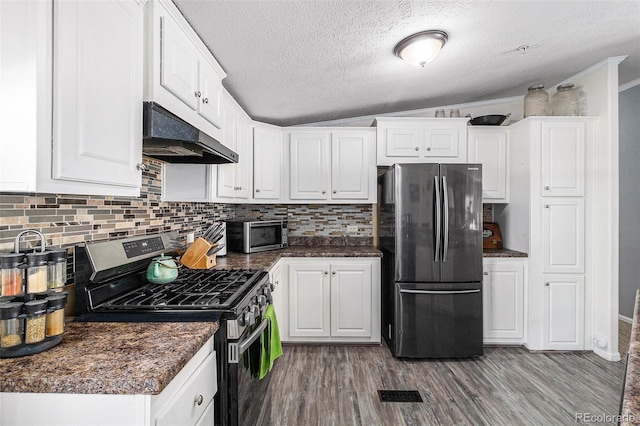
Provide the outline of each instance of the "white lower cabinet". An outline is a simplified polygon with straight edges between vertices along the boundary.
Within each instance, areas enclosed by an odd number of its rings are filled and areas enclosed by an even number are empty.
[[[380,342],[380,258],[305,258],[283,260],[284,290],[282,296],[285,302],[283,312],[279,320],[282,341],[303,342]]]
[[[548,350],[584,350],[584,290],[585,284],[583,275],[557,274],[558,275],[544,274],[542,277],[544,281],[543,347]]]
[[[213,398],[217,391],[216,359],[212,337],[191,359],[159,395],[128,395],[45,393],[0,393],[0,424],[4,426],[33,425],[63,426],[110,425],[129,426],[167,426],[180,425],[189,426],[213,424],[214,412]]]
[[[491,344],[522,344],[526,342],[526,297],[527,259],[499,258],[485,258],[483,262],[484,269],[483,282],[483,320],[484,342]]]

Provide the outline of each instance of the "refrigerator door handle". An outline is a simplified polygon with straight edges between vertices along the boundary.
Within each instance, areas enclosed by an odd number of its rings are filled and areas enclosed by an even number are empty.
[[[443,226],[444,230],[443,247],[442,261],[446,262],[447,258],[449,242],[449,221],[448,194],[448,190],[446,176],[442,176],[443,198],[443,210],[444,222]]]
[[[470,290],[448,291],[440,291],[418,290],[402,289],[401,288],[400,293],[425,294],[438,294],[442,295],[459,294],[465,294],[478,293],[481,291],[479,290]]]
[[[439,176],[435,176],[434,179],[435,206],[435,243],[434,258],[434,262],[439,262],[440,249],[441,239],[441,198],[439,184]]]

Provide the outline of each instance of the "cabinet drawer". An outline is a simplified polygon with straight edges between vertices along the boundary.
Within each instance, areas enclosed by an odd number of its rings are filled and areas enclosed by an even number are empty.
[[[214,396],[217,390],[215,351],[207,357],[194,373],[180,389],[172,400],[158,416],[155,425],[158,426],[171,426],[179,424],[190,425],[195,425],[208,407]]]

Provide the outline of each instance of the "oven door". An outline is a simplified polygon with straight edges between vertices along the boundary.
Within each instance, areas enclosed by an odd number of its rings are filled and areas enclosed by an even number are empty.
[[[287,231],[286,222],[280,221],[267,221],[263,222],[247,222],[245,231],[249,237],[245,239],[245,252],[256,252],[279,249],[287,246]]]
[[[261,379],[253,376],[252,371],[248,366],[258,363],[255,371],[259,371],[259,364],[263,341],[261,337],[268,324],[268,319],[263,319],[258,325],[247,329],[237,344],[237,363],[229,362],[230,379],[229,394],[229,425],[256,425],[260,416],[262,407],[266,398],[270,377],[270,373]]]

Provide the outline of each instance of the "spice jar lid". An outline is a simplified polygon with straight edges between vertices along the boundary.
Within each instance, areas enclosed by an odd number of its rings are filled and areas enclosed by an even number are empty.
[[[23,303],[15,302],[5,303],[0,305],[0,320],[16,318],[20,315],[22,311]]]
[[[533,91],[540,90],[544,89],[544,85],[540,84],[541,85],[534,85],[528,88],[528,91]]]
[[[572,89],[574,88],[574,84],[572,83],[566,83],[568,84],[563,84],[558,86],[557,89],[557,91],[560,91]]]
[[[47,306],[48,303],[46,299],[44,300],[34,300],[24,303],[24,313],[28,315],[40,314],[46,312]]]
[[[64,295],[60,295],[52,296],[47,297],[46,300],[48,303],[48,307],[55,310],[63,308],[66,306],[67,299],[67,295],[65,293]]]
[[[19,254],[13,253],[11,254],[6,254],[0,255],[0,269],[11,269],[17,267],[24,259],[24,254]]]
[[[61,250],[55,250],[47,252],[48,256],[48,260],[51,262],[59,262],[63,261],[67,259],[67,251],[63,249],[59,249]]]
[[[45,252],[42,252],[38,253],[30,253],[26,254],[27,260],[27,266],[29,267],[46,265],[47,261],[48,254]]]

